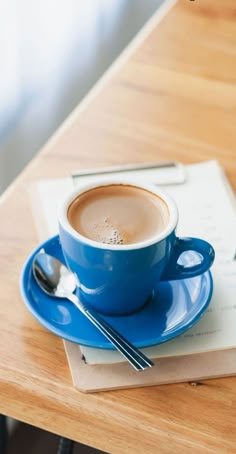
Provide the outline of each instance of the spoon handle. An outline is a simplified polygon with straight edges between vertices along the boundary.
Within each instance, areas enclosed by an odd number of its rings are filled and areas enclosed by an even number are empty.
[[[141,371],[153,366],[155,364],[148,358],[125,338],[120,334],[91,308],[87,308],[74,294],[69,294],[65,296],[92,322],[103,334],[112,343],[137,371]]]

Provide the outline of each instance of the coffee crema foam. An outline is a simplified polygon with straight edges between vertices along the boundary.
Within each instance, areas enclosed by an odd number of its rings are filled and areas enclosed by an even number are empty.
[[[165,202],[159,197],[150,191],[130,185],[120,184],[110,184],[112,185],[103,186],[89,190],[77,197],[69,206],[67,215],[70,224],[76,231],[87,238],[98,242],[117,246],[138,243],[150,239],[163,231],[169,223],[169,211]]]

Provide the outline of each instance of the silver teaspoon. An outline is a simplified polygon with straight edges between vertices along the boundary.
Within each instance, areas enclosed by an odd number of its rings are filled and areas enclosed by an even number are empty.
[[[136,370],[140,371],[153,366],[155,364],[141,352],[106,322],[101,316],[89,306],[83,304],[73,292],[76,290],[76,277],[66,266],[53,256],[46,254],[44,250],[41,250],[34,258],[32,268],[34,277],[41,289],[47,294],[56,298],[66,298],[72,302],[103,334],[129,362]]]

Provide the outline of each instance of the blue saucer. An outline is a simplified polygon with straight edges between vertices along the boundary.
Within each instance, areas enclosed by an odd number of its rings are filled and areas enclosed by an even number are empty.
[[[208,307],[212,295],[213,285],[211,273],[209,271],[200,276],[184,280],[164,282],[159,283],[156,294],[140,311],[130,315],[122,316],[103,316],[112,326],[138,347],[147,347],[167,341],[183,333],[197,322]],[[65,299],[59,300],[46,295],[38,286],[33,277],[31,267],[34,256],[42,247],[48,253],[64,262],[58,235],[40,245],[30,256],[25,263],[21,276],[21,292],[26,306],[33,316],[46,328],[61,338],[86,346],[108,349],[114,349],[113,345],[106,339],[74,305]],[[192,259],[192,253],[185,253],[185,262],[190,263]]]

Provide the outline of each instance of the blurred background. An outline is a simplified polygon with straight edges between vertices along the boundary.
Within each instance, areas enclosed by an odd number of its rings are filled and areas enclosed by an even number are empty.
[[[0,182],[0,194],[4,191],[29,161],[50,137],[146,23],[166,0],[41,0],[37,2],[29,0],[0,0]],[[22,452],[31,454],[56,452],[59,437],[28,425],[9,419],[8,426],[11,435],[8,446],[7,454]],[[94,453],[99,451],[77,444],[74,453]]]
[[[0,5],[0,173],[0,193],[5,189],[81,100],[147,21],[164,1],[164,0],[42,0],[36,2],[29,0],[1,0]]]

